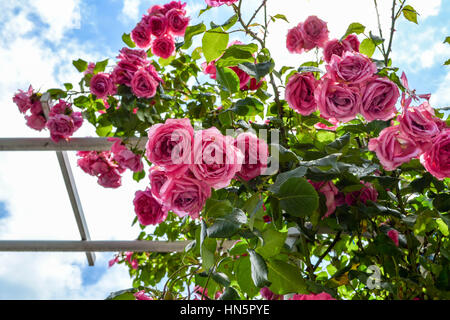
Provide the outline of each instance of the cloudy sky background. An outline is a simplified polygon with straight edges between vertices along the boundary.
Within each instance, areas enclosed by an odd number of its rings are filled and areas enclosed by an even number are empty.
[[[79,58],[89,61],[97,61],[115,57],[122,46],[121,37],[124,32],[130,32],[146,9],[161,1],[125,0],[0,0],[0,7],[0,125],[0,137],[48,137],[48,132],[39,133],[25,126],[25,120],[10,99],[18,89],[26,89],[30,83],[41,91],[60,86],[66,82],[78,83],[80,76],[70,63]],[[0,240],[79,240],[79,235],[59,167],[54,153],[0,153]],[[127,269],[121,265],[108,270],[107,263],[113,254],[97,254],[96,267],[88,267],[85,255],[81,253],[56,254],[0,253],[0,299],[104,299],[111,292],[131,287]],[[398,25],[392,58],[395,65],[407,73],[411,88],[416,88],[419,93],[433,93],[432,102],[434,107],[446,107],[450,105],[450,69],[441,65],[450,57],[450,46],[442,42],[450,33],[448,21],[450,6],[441,0],[409,0],[410,4],[420,13],[419,26],[403,20]],[[286,31],[310,15],[316,15],[328,22],[331,37],[340,38],[351,22],[360,22],[376,33],[376,17],[372,0],[269,0],[269,12],[285,14],[291,23],[280,21],[273,25],[269,38],[269,45],[279,68],[284,65],[297,66],[309,56],[290,55],[285,48]],[[95,179],[83,173],[76,165],[76,155],[70,154],[75,176],[92,240],[134,240],[139,233],[139,227],[130,227],[134,216],[132,202],[135,191],[145,189],[145,181],[137,185],[131,178],[131,174],[125,174],[123,186],[120,190],[107,190],[98,186]],[[187,1],[194,25],[200,21],[222,23],[231,16],[231,8],[224,7],[212,9],[198,20],[198,11],[206,6],[203,0]],[[380,7],[385,34],[388,32],[391,1],[381,0]],[[75,136],[95,136],[92,126],[87,123]],[[247,0],[245,12],[249,13],[261,0]]]

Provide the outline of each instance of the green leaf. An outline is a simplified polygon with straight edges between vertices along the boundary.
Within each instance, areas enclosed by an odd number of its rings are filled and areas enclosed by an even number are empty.
[[[96,63],[93,73],[96,74],[103,72],[104,72],[108,64],[109,60],[110,59],[106,59],[106,60],[99,62]]]
[[[67,91],[69,91],[73,89],[73,85],[70,83],[64,83],[64,87],[65,87]]]
[[[88,66],[88,63],[86,61],[79,59],[75,61],[74,59],[73,64],[77,70],[81,73],[87,70]]]
[[[214,60],[220,57],[227,48],[229,40],[229,34],[224,32],[222,28],[216,28],[206,32],[203,37],[202,44],[203,52],[207,62]]]
[[[237,281],[241,291],[245,293],[250,297],[256,296],[259,292],[259,288],[256,287],[252,279],[250,256],[246,256],[238,259],[235,266],[235,273]]]
[[[403,9],[402,11],[405,18],[410,21],[415,23],[418,24],[418,22],[417,18],[418,14],[416,10],[411,6],[410,5],[406,5]]]
[[[105,126],[100,126],[96,129],[96,133],[101,137],[106,137],[111,133],[113,129],[113,125],[107,125]]]
[[[242,63],[247,63],[245,62],[251,63],[255,61],[255,59],[253,56],[252,51],[248,50],[248,47],[240,45],[233,45],[226,49],[226,50],[222,57],[217,61],[215,65],[219,67],[229,67],[236,66]]]
[[[326,146],[326,151],[329,153],[336,153],[340,151],[346,147],[350,142],[351,134],[349,133],[347,133],[340,137],[330,144]]]
[[[281,14],[276,14],[276,15],[272,17],[275,19],[280,19],[285,21],[289,23],[289,22],[285,15]]]
[[[251,266],[251,274],[253,281],[256,286],[257,287],[262,288],[270,285],[271,284],[269,280],[268,279],[268,270],[267,265],[263,258],[257,253],[253,250],[249,250]]]
[[[127,46],[131,48],[135,48],[136,46],[136,45],[131,38],[130,34],[124,33],[122,36],[122,40]]]
[[[447,43],[450,44],[450,36],[447,36],[443,43]]]
[[[341,40],[343,40],[349,35],[354,33],[356,34],[360,34],[364,32],[365,30],[365,26],[359,23],[351,23],[348,28],[346,32],[342,38]]]
[[[136,182],[140,182],[143,178],[144,179],[146,175],[146,171],[144,170],[140,172],[136,172],[133,174],[133,178]]]
[[[269,275],[269,279],[272,284],[270,288],[272,292],[282,295],[292,293],[302,293],[307,294],[307,287],[306,283],[301,274],[299,268],[288,263],[278,260],[268,260]]]
[[[263,233],[264,242],[264,246],[257,248],[256,252],[266,259],[273,257],[279,254],[285,243],[287,236],[287,232],[279,232],[271,227],[266,230]]]
[[[227,238],[231,237],[236,234],[241,227],[241,225],[247,223],[247,217],[241,209],[235,208],[232,213],[226,216],[216,219],[213,225],[207,229],[208,237],[213,238]]]
[[[216,68],[217,72],[217,82],[229,92],[231,93],[235,93],[239,91],[240,91],[240,82],[239,78],[236,73],[232,70],[228,68],[224,68],[218,67]]]
[[[226,31],[228,30],[235,25],[238,20],[238,15],[236,14],[231,17],[223,24],[220,26]]]
[[[447,225],[443,220],[442,218],[435,219],[439,229],[444,236],[449,236],[449,229]]]
[[[231,283],[231,282],[227,275],[223,273],[213,272],[212,275],[211,274],[213,280],[218,284],[224,287],[229,287]]]
[[[319,197],[313,186],[304,178],[291,177],[281,185],[280,189],[276,196],[280,201],[280,205],[289,215],[297,217],[306,217],[311,215],[319,208]]]
[[[264,111],[264,107],[263,103],[256,99],[251,97],[250,97],[237,101],[233,107],[227,110],[233,111],[236,114],[242,116],[255,116],[263,112]]]
[[[307,73],[312,72],[312,73],[316,72],[321,73],[325,73],[324,71],[317,67],[311,66],[300,66],[297,71],[300,73]]]
[[[239,295],[237,291],[232,287],[227,287],[224,292],[218,299],[219,300],[226,300],[230,301],[241,300]]]
[[[192,26],[188,26],[185,33],[184,40],[184,44],[182,47],[182,49],[189,49],[191,46],[193,42],[192,39],[193,37],[202,33],[206,31],[206,26],[202,23]]]
[[[374,54],[376,47],[372,39],[367,38],[363,40],[360,45],[360,53],[364,54],[369,57],[372,57],[373,53]]]
[[[450,59],[449,59],[443,64],[446,65],[450,65]]]
[[[240,69],[257,80],[258,81],[259,81],[267,75],[272,72],[275,66],[275,63],[271,60],[266,62],[255,64],[254,64],[250,62],[242,63],[238,65],[239,69]]]
[[[133,288],[131,289],[127,289],[112,293],[105,299],[108,300],[136,300],[135,296],[134,298],[134,294],[136,291],[137,290]]]
[[[67,93],[63,90],[55,88],[56,89],[51,89],[47,90],[47,91],[54,100],[61,99],[61,98],[65,98],[67,97]]]
[[[203,220],[201,223],[200,244],[200,253],[202,260],[202,265],[205,270],[208,270],[214,265],[215,261],[215,252],[217,247],[217,243],[216,240],[208,238],[207,235],[207,228],[206,224]]]
[[[276,194],[280,192],[280,189],[283,184],[289,179],[293,177],[297,177],[300,178],[304,177],[307,171],[307,167],[299,167],[295,169],[290,171],[279,174],[275,182],[272,186],[269,187],[269,191],[270,191]]]

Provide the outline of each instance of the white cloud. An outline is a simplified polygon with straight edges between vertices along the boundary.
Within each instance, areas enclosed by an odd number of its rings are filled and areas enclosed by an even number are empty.
[[[138,21],[141,15],[141,11],[140,13],[139,10],[140,6],[143,1],[141,0],[124,0],[122,11],[123,15],[124,18],[131,21]]]
[[[443,107],[450,107],[450,85],[449,87],[450,79],[450,72],[447,72],[446,76],[442,79],[438,88],[433,94],[431,99],[430,102],[432,106]]]

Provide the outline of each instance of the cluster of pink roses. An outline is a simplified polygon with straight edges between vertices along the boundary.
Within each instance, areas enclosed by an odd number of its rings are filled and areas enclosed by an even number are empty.
[[[264,79],[257,81],[257,79],[252,77],[238,67],[239,66],[228,67],[228,68],[234,71],[237,75],[239,79],[240,83],[240,89],[243,91],[255,91],[259,89],[263,85],[265,81]],[[210,76],[210,78],[215,80],[217,78],[217,74],[216,63],[221,57],[208,63],[206,62],[202,63],[202,68],[204,73]],[[243,45],[243,43],[237,40],[230,43],[228,47],[235,45]]]
[[[218,7],[226,4],[227,5],[229,6],[238,1],[239,0],[205,0],[207,5],[213,7]]]
[[[173,1],[163,6],[155,5],[148,10],[148,14],[144,15],[142,19],[133,30],[131,34],[131,38],[139,48],[146,49],[151,47],[152,53],[165,59],[169,58],[175,50],[175,44],[173,36],[184,36],[186,29],[189,24],[190,18],[186,16],[186,3],[182,4],[181,1]]]
[[[31,85],[30,85],[27,92],[20,90],[13,98],[13,102],[18,106],[19,110],[22,114],[26,114],[29,110],[31,113],[31,115],[26,115],[25,117],[27,126],[33,129],[38,131],[42,131],[46,126],[46,120],[38,94],[35,93]]]
[[[24,114],[30,111],[31,115],[26,115],[25,118],[29,127],[35,130],[40,131],[46,128],[50,131],[52,140],[57,143],[61,140],[67,140],[83,125],[83,118],[81,112],[74,112],[71,105],[63,100],[59,100],[59,103],[52,107],[50,111],[47,120],[40,100],[40,94],[35,93],[31,85],[30,85],[27,93],[21,90],[13,96],[13,101],[18,107],[20,112]]]
[[[322,117],[334,124],[353,120],[357,114],[362,114],[367,121],[380,120],[388,120],[393,118],[397,112],[395,105],[400,95],[397,87],[391,80],[376,75],[377,67],[371,59],[359,52],[359,41],[355,35],[350,35],[341,42],[336,39],[328,41],[328,33],[327,24],[315,16],[311,16],[297,27],[289,31],[287,39],[287,47],[290,52],[301,53],[316,47],[324,47],[324,56],[327,72],[320,80],[316,80],[312,73],[297,73],[290,78],[286,88],[286,98],[291,108],[303,115],[307,116],[319,109]]]
[[[171,210],[181,217],[188,215],[195,219],[199,217],[199,215],[211,193],[212,188],[220,189],[228,186],[235,177],[248,181],[264,173],[267,167],[268,155],[268,147],[266,142],[250,133],[243,133],[235,139],[229,136],[222,135],[218,129],[212,128],[195,132],[189,119],[168,119],[166,123],[153,126],[148,133],[149,139],[146,149],[147,159],[155,165],[150,169],[150,188],[144,192],[138,191],[134,202],[136,214],[144,225],[161,223],[167,216],[167,211]]]
[[[135,154],[122,144],[121,140],[116,138],[110,138],[109,140],[114,143],[110,151],[106,152],[86,151],[81,151],[76,154],[80,157],[77,163],[80,168],[86,173],[92,176],[98,177],[98,183],[105,188],[111,188],[115,189],[121,187],[121,182],[122,174],[128,169],[134,172],[141,172],[143,169],[143,163],[140,155]]]
[[[119,61],[117,65],[114,69],[111,74],[105,73],[100,73],[93,75],[90,81],[90,90],[97,98],[105,100],[108,96],[116,94],[118,85],[125,85],[131,88],[134,95],[140,98],[151,98],[155,96],[159,85],[162,81],[155,68],[147,58],[147,53],[143,50],[134,50],[123,47],[118,57]]]
[[[445,122],[435,116],[435,112],[427,101],[417,107],[410,106],[412,98],[405,99],[405,93],[402,99],[403,112],[397,118],[399,124],[387,128],[383,130],[378,138],[371,139],[369,142],[369,150],[376,152],[377,156],[385,170],[391,171],[414,158],[420,157],[421,162],[427,171],[439,179],[443,179],[450,176],[450,131]],[[407,81],[403,74],[402,80],[407,88]]]

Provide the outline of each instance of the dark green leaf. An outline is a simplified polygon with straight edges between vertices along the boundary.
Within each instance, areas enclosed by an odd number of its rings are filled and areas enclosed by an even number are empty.
[[[266,62],[256,64],[250,63],[252,62],[238,64],[240,65],[237,66],[243,71],[254,78],[258,81],[259,81],[271,72],[273,71],[275,65],[273,61],[271,60]]]
[[[220,285],[224,287],[229,287],[231,283],[231,282],[227,275],[223,273],[213,272],[212,275],[211,274],[213,280]]]
[[[240,300],[240,297],[236,290],[232,287],[227,287],[224,292],[219,298],[218,300],[225,300],[231,301]]]
[[[271,291],[277,294],[283,294],[295,293],[299,294],[304,293],[308,293],[306,283],[301,274],[299,268],[285,262],[278,260],[269,260],[268,264],[269,272],[269,279],[272,284],[270,287]]]
[[[347,133],[346,133],[330,144],[326,147],[327,152],[331,153],[335,153],[340,151],[346,147],[350,142],[351,134]]]
[[[296,177],[300,178],[304,177],[307,171],[307,167],[299,167],[291,171],[286,172],[279,174],[274,184],[268,188],[270,191],[276,194],[280,192],[280,188],[289,178]]]
[[[285,210],[290,215],[298,217],[304,217],[312,215],[319,207],[319,198],[317,193],[313,186],[304,178],[291,177],[281,185],[279,192],[276,195],[280,202],[281,208]]]
[[[235,273],[237,281],[241,291],[245,293],[250,297],[256,296],[259,292],[259,288],[256,287],[252,279],[252,275],[250,257],[246,256],[238,259],[235,266]]]
[[[442,193],[444,194],[439,194],[435,197],[433,201],[433,205],[438,211],[447,213],[450,212],[450,194],[448,194]]]
[[[232,70],[226,67],[227,68],[216,67],[217,73],[217,82],[225,89],[229,92],[231,93],[235,93],[239,91],[240,89],[240,82],[239,78],[236,73]]]
[[[221,58],[216,62],[216,66],[221,67],[229,67],[236,66],[242,63],[250,63],[254,62],[255,58],[253,57],[252,52],[248,50],[245,46],[238,45],[234,45],[228,48],[227,48],[225,52]]]
[[[253,281],[256,286],[257,287],[262,288],[270,285],[271,284],[269,280],[268,279],[268,270],[267,265],[263,258],[257,253],[253,250],[249,250],[251,266],[251,273]]]
[[[238,115],[243,116],[255,116],[263,112],[264,110],[264,105],[258,100],[254,98],[249,97],[242,100],[237,101],[233,107],[228,110],[232,111]]]
[[[213,238],[227,238],[231,237],[236,234],[239,229],[240,229],[241,225],[247,223],[247,217],[241,209],[235,208],[232,213],[226,216],[216,219],[213,225],[207,229],[208,237]]]

